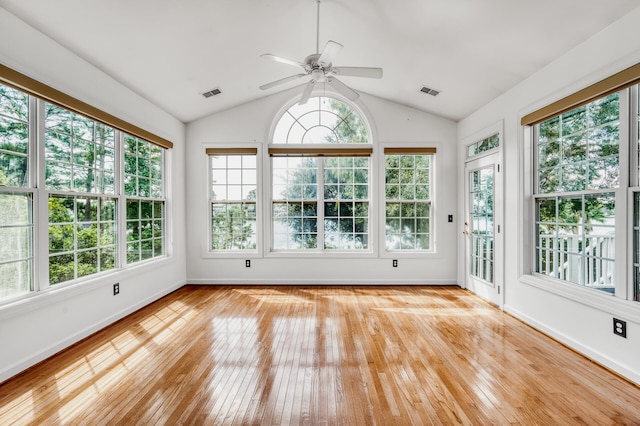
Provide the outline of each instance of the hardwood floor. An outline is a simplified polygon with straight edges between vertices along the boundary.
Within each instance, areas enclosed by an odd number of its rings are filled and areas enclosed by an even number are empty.
[[[436,424],[519,425],[584,424],[640,424],[640,389],[532,329],[458,287],[202,287],[188,286],[150,305],[16,377],[0,386],[0,425],[9,424],[219,424],[278,425],[282,424],[423,425]]]

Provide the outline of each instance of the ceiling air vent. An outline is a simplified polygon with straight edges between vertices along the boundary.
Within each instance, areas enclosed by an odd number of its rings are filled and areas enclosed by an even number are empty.
[[[218,95],[222,93],[220,89],[218,88],[216,88],[209,91],[202,93],[202,94],[205,98],[209,98],[213,96]]]
[[[440,91],[424,86],[419,90],[422,92],[433,96],[437,96],[440,92]]]

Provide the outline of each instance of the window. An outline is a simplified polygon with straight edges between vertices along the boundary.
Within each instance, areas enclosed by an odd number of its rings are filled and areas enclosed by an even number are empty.
[[[386,242],[385,246],[387,251],[431,250],[431,171],[432,159],[435,149],[429,148],[385,148],[385,234]]]
[[[31,292],[33,288],[33,195],[29,178],[29,116],[29,98],[26,94],[0,83],[0,283],[0,300]]]
[[[640,72],[640,64],[637,64],[527,115],[521,118],[521,125],[532,126],[535,182],[533,186],[532,203],[534,245],[532,271],[538,274],[615,295],[619,298],[640,300],[638,271],[640,260],[638,248],[640,173],[638,156],[640,152],[638,125],[640,120],[638,113]]]
[[[611,292],[615,291],[615,213],[616,191],[619,187],[620,95],[616,93],[564,113],[541,123],[537,127],[537,154],[536,235],[536,272],[573,283]]]
[[[115,130],[96,121],[51,104],[44,103],[46,189],[50,190],[48,199],[49,221],[49,281],[51,285],[115,268],[115,212],[116,206],[114,181],[115,149]],[[112,195],[112,198],[93,197],[86,194]]]
[[[369,235],[370,209],[370,157],[372,150],[364,123],[354,109],[339,100],[316,96],[303,105],[296,104],[285,111],[275,127],[273,143],[270,147],[272,181],[272,249],[276,251],[288,250],[325,252],[336,251],[369,251],[371,247]]]
[[[8,68],[0,64],[0,80],[8,84],[0,84],[0,303],[97,274],[124,267],[129,263],[164,254],[165,205],[164,192],[164,150],[172,147],[172,143],[134,126]],[[33,241],[39,241],[44,255],[39,257]],[[117,236],[126,234],[127,242],[117,242]],[[137,136],[126,136],[123,129]],[[127,223],[119,222],[120,215]],[[125,180],[119,178],[120,171]]]
[[[164,255],[165,213],[164,186],[164,150],[144,140],[124,134],[124,191],[126,198],[126,260],[129,264]]]
[[[116,209],[116,200],[112,198],[58,195],[51,194],[48,201],[49,215],[49,280],[51,285],[72,280],[96,273],[110,270],[115,268],[116,249],[115,241],[116,229],[115,213]]]
[[[499,134],[496,134],[482,140],[469,145],[467,148],[467,157],[472,157],[491,150],[499,146]]]
[[[220,149],[212,148],[207,150],[210,160],[210,177],[211,181],[210,198],[211,228],[211,240],[210,251],[220,251],[257,250],[257,149],[253,148]]]

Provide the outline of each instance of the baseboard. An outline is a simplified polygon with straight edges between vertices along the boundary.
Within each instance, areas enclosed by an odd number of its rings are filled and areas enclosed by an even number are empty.
[[[182,287],[186,284],[186,281],[182,280],[134,304],[95,324],[90,326],[54,345],[52,345],[36,354],[18,363],[12,365],[0,371],[0,384],[23,371],[52,356],[64,349],[106,327],[149,304]]]
[[[634,383],[640,386],[640,375],[636,372],[625,367],[614,360],[590,347],[586,346],[572,338],[551,328],[527,315],[510,306],[504,305],[504,311],[529,325],[535,329],[565,345],[571,349],[579,353],[607,369],[608,369]]]
[[[362,286],[367,285],[458,285],[457,280],[453,279],[439,279],[435,280],[415,279],[294,279],[224,279],[202,278],[189,278],[186,283],[194,285],[358,285]]]

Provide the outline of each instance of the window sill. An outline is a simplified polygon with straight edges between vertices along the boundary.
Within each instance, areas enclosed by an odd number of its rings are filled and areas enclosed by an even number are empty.
[[[536,275],[524,275],[520,277],[520,283],[532,286],[567,299],[613,315],[620,316],[627,320],[640,324],[640,303],[638,302],[621,299],[613,295],[596,290],[587,288],[574,284],[560,282]]]

